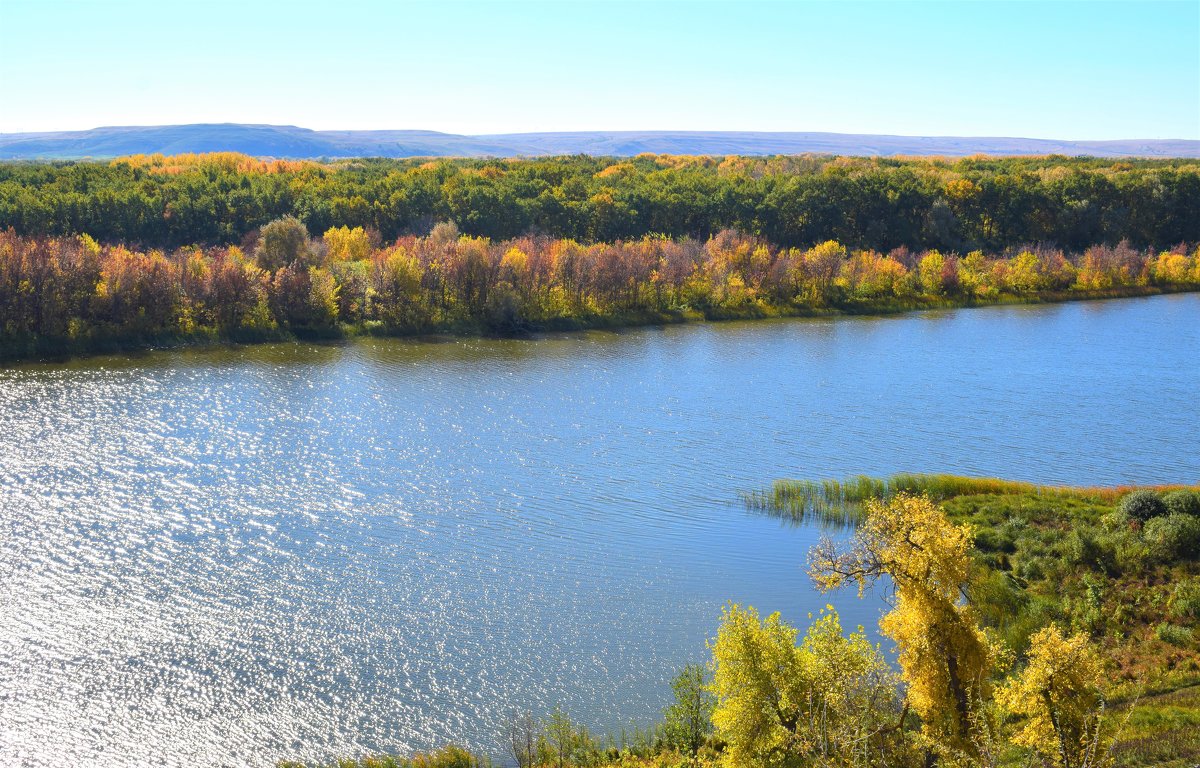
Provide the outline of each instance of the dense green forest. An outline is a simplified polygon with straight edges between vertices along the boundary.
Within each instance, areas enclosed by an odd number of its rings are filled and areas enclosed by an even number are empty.
[[[809,553],[809,573],[820,588],[883,588],[890,597],[879,630],[897,649],[894,663],[860,629],[846,632],[832,607],[820,613],[805,631],[744,606],[728,605],[705,664],[682,668],[672,683],[674,697],[659,723],[631,735],[597,737],[559,709],[538,721],[529,713],[514,713],[502,738],[519,768],[580,766],[770,768],[1030,768],[1191,768],[1200,755],[1200,526],[1200,489],[1189,487],[1143,489],[1046,487],[998,480],[936,475],[904,475],[837,482],[780,481],[768,492],[748,495],[749,506],[790,521],[810,518],[855,529],[850,542],[823,541]],[[350,759],[340,765],[357,768],[468,768],[489,762],[452,746],[429,756]]]
[[[997,252],[1026,243],[1046,243],[1071,252],[1126,240],[1136,248],[1162,248],[1200,240],[1200,163],[1195,160],[1108,160],[1060,157],[976,158],[725,157],[641,156],[630,159],[585,157],[499,160],[352,160],[332,162],[262,161],[235,154],[136,156],[108,162],[14,163],[0,165],[0,227],[28,236],[88,234],[100,241],[149,248],[234,244],[269,221],[291,214],[316,234],[337,226],[362,227],[388,242],[404,234],[426,234],[434,221],[455,221],[464,234],[505,240],[531,234],[588,242],[610,242],[652,235],[702,240],[732,228],[783,247],[805,247],[835,239],[850,248],[887,252],[897,248]]]

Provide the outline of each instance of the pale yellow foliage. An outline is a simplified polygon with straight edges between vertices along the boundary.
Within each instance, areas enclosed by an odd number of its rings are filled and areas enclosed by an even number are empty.
[[[831,589],[853,581],[861,590],[869,583],[885,575],[891,579],[896,595],[894,607],[880,622],[881,631],[896,642],[909,706],[921,717],[923,734],[932,748],[945,754],[973,754],[977,705],[989,694],[988,678],[1003,650],[983,633],[974,610],[962,599],[970,568],[969,552],[974,538],[970,526],[952,524],[941,510],[926,497],[898,494],[891,499],[869,501],[866,517],[849,552],[838,552],[833,542],[825,542],[810,553],[811,575],[822,589]]]
[[[922,289],[926,294],[935,295],[943,292],[942,274],[945,266],[945,258],[938,250],[931,250],[921,258],[918,269],[919,277]]]
[[[1192,281],[1192,261],[1185,255],[1163,251],[1148,263],[1151,278],[1157,283],[1170,284],[1186,283]]]
[[[897,682],[877,648],[871,645],[862,630],[844,636],[838,615],[830,607],[812,624],[802,642],[797,646],[798,631],[774,613],[762,621],[754,608],[728,607],[712,648],[713,692],[718,699],[711,719],[719,736],[728,744],[722,760],[731,768],[786,765],[800,759],[822,758],[834,764],[853,764],[856,752],[872,748],[868,738],[886,729],[879,716],[898,717],[890,708]]]
[[[352,229],[346,226],[330,228],[326,231],[323,238],[327,248],[327,257],[329,261],[358,261],[368,259],[371,253],[371,243],[368,235],[362,227],[356,227]]]
[[[1028,664],[1022,672],[996,691],[996,701],[1006,711],[1023,719],[1022,724],[1013,737],[1013,742],[1029,748],[1050,765],[1066,768],[1088,768],[1107,764],[1107,754],[1101,742],[1103,664],[1085,634],[1079,633],[1067,639],[1057,627],[1051,626],[1040,630],[1031,637]]]
[[[1022,251],[1010,261],[1008,276],[1009,284],[1015,291],[1023,293],[1036,291],[1044,286],[1044,280],[1040,270],[1039,261],[1036,255],[1029,251]]]
[[[519,280],[523,280],[528,275],[528,256],[519,248],[515,246],[508,249],[502,258],[500,263],[501,279],[507,280],[514,283]]]

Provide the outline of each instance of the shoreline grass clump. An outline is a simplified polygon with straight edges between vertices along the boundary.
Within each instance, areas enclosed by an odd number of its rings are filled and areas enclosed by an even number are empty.
[[[1144,506],[1165,510],[1166,500],[1172,504],[1172,509],[1200,511],[1200,498],[1194,487],[1181,485],[1094,487],[1045,485],[995,478],[937,474],[899,473],[886,478],[859,475],[840,480],[783,479],[775,481],[769,489],[742,493],[741,498],[747,508],[799,522],[814,521],[835,527],[856,525],[862,521],[866,502],[873,499],[888,499],[900,493],[927,496],[937,503],[964,496],[1008,496],[1021,495],[1051,499],[1072,500],[1109,505],[1124,501],[1122,507],[1131,506],[1139,510]]]

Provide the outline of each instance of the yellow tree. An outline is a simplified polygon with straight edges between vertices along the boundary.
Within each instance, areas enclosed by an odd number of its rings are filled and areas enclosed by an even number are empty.
[[[840,271],[847,255],[846,248],[836,241],[831,240],[817,245],[805,252],[803,260],[804,273],[810,288],[812,298],[821,303],[826,303],[832,298],[834,282]]]
[[[921,717],[922,731],[932,751],[947,757],[976,755],[983,715],[981,705],[990,695],[988,679],[1001,651],[982,631],[975,613],[964,597],[973,538],[970,526],[953,524],[927,497],[898,494],[891,499],[869,501],[866,516],[850,548],[843,552],[828,538],[810,552],[810,573],[821,589],[832,589],[853,581],[860,589],[885,576],[889,578],[895,593],[894,607],[880,622],[881,631],[896,642],[908,705]]]
[[[1024,724],[1012,738],[1015,743],[1029,748],[1047,763],[1060,768],[1094,768],[1108,764],[1109,751],[1102,748],[1103,704],[1102,690],[1103,666],[1098,654],[1082,632],[1067,639],[1056,626],[1041,629],[1031,637],[1027,666],[1020,674],[1007,681],[996,693],[996,701],[1006,712],[1024,719]]]
[[[922,257],[919,263],[918,270],[921,287],[926,295],[939,295],[944,293],[943,274],[945,267],[945,258],[938,250],[930,250]]]
[[[356,227],[352,229],[346,226],[342,226],[328,229],[323,236],[327,249],[327,260],[332,261],[359,261],[369,258],[371,251],[370,238],[362,227]]]
[[[716,640],[711,644],[713,677],[711,689],[717,698],[711,721],[726,745],[724,760],[732,768],[809,764],[816,759],[824,764],[857,765],[871,764],[864,756],[884,752],[883,743],[890,735],[897,735],[900,712],[895,700],[896,679],[876,647],[872,646],[861,629],[846,637],[836,613],[829,609],[810,627],[802,643],[797,646],[798,631],[774,613],[762,621],[754,608],[732,605],[726,610]],[[888,753],[897,758],[896,745],[889,743]]]
[[[1037,256],[1031,252],[1026,250],[1021,252],[1010,260],[1010,265],[1008,276],[1009,284],[1013,291],[1019,293],[1028,293],[1036,291],[1044,286],[1044,278],[1040,271],[1040,263]]]
[[[1188,282],[1188,274],[1191,264],[1189,258],[1184,254],[1163,251],[1156,258],[1151,260],[1149,266],[1152,279],[1157,284],[1176,284]]]
[[[991,270],[987,259],[981,251],[976,250],[971,252],[960,261],[959,272],[959,278],[963,291],[969,296],[985,298],[993,298],[997,291],[991,279]]]
[[[798,710],[800,671],[796,650],[797,630],[783,622],[777,612],[761,622],[755,609],[733,605],[725,610],[716,639],[711,645],[713,677],[712,690],[718,700],[711,719],[715,729],[728,745],[723,757],[730,766],[766,766],[783,765],[792,749],[792,735],[799,716]]]

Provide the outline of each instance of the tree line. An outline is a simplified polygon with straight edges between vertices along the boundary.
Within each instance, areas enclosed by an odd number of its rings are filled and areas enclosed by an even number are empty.
[[[169,340],[274,338],[294,334],[337,335],[347,333],[407,334],[438,331],[512,333],[688,319],[740,317],[988,302],[1011,297],[1057,297],[1200,287],[1200,249],[1181,246],[1159,252],[1135,248],[1127,243],[1094,246],[1075,254],[1044,246],[1018,247],[1002,253],[851,249],[834,240],[806,248],[786,248],[728,229],[706,240],[653,237],[593,244],[543,237],[496,240],[461,234],[453,223],[437,224],[426,237],[405,236],[384,244],[365,228],[333,227],[314,239],[301,221],[287,216],[267,224],[239,245],[155,250],[102,244],[90,236],[24,237],[12,231],[0,233],[0,348],[6,356],[91,349],[108,343],[139,344]]]
[[[894,249],[999,252],[1024,243],[1045,243],[1071,252],[1127,241],[1134,247],[1162,249],[1200,240],[1200,163],[1194,160],[1109,160],[1055,156],[1007,158],[857,158],[824,156],[738,157],[639,156],[634,158],[563,157],[542,159],[476,160],[366,159],[329,162],[259,160],[231,153],[129,157],[106,162],[0,163],[0,227],[30,237],[88,234],[102,242],[121,242],[144,249],[238,244],[245,235],[275,219],[293,215],[315,233],[342,226],[376,232],[385,243],[405,235],[424,235],[435,221],[454,220],[466,235],[504,241],[531,235],[593,243],[657,236],[703,240],[732,228],[784,247],[806,248],[833,239],[851,248],[887,252]]]

